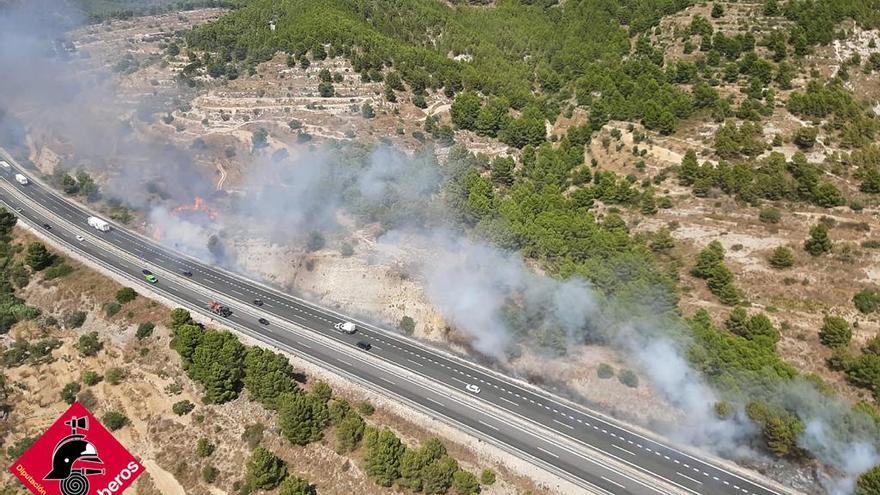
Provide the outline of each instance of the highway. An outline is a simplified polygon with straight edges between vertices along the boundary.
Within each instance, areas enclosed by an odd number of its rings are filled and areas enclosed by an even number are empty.
[[[31,179],[35,173],[15,164],[16,170],[0,173],[0,200],[13,208],[20,208],[19,218],[57,243],[184,306],[205,314],[208,301],[218,300],[234,309],[230,318],[219,321],[277,348],[305,357],[326,368],[359,381],[374,390],[400,400],[584,488],[585,492],[642,495],[685,493],[698,494],[779,495],[793,493],[761,479],[757,474],[747,476],[653,436],[649,438],[614,420],[519,381],[393,332],[361,322],[238,275],[197,261],[116,224],[108,233],[99,232],[87,225],[88,210],[34,181],[20,186],[12,176],[19,170]],[[352,336],[338,332],[333,326],[342,321],[356,321],[359,329]],[[159,278],[158,284],[148,284],[140,271],[150,269]],[[358,340],[372,344],[369,352],[356,347]],[[478,385],[480,393],[473,393],[464,388],[469,384]],[[258,323],[260,316],[269,320],[269,326]],[[257,298],[265,303],[259,308],[252,303]]]

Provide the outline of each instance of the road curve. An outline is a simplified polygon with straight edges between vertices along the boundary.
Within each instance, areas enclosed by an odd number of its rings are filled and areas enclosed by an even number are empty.
[[[398,334],[361,322],[354,336],[335,331],[334,324],[352,319],[246,278],[203,263],[176,252],[115,224],[110,232],[102,233],[88,227],[86,220],[91,213],[33,180],[27,186],[16,183],[12,172],[0,172],[0,200],[13,208],[22,208],[19,217],[39,231],[44,223],[53,227],[44,234],[98,264],[146,285],[140,270],[147,268],[159,274],[159,282],[150,288],[174,301],[205,313],[206,303],[216,296],[235,311],[226,323],[269,344],[299,354],[431,413],[435,417],[475,434],[592,492],[641,495],[683,493],[713,495],[784,495],[792,492],[744,471],[734,472],[720,464],[656,438],[643,435],[621,423],[546,392]],[[354,346],[360,340],[372,344],[370,352]],[[480,386],[480,394],[469,393],[465,388],[469,384]],[[255,298],[264,301],[262,308],[253,306]],[[27,177],[35,174],[15,164]],[[269,320],[269,326],[257,322],[261,316]],[[85,235],[86,241],[77,241],[76,235]],[[180,274],[191,270],[191,278]]]

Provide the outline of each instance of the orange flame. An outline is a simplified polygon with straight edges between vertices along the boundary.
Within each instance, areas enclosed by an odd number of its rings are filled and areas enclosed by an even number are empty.
[[[171,215],[178,216],[183,213],[189,213],[198,212],[203,213],[212,221],[216,220],[218,215],[216,211],[207,205],[203,198],[196,196],[193,205],[183,205],[176,208],[171,211]]]

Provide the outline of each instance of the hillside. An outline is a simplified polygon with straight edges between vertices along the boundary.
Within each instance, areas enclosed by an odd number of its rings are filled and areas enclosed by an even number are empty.
[[[618,1],[256,0],[206,4],[225,8],[137,17],[123,3],[106,0],[86,7],[106,21],[66,33],[79,54],[72,79],[108,72],[115,86],[57,108],[14,93],[1,99],[28,139],[5,139],[61,189],[174,247],[492,364],[698,447],[712,449],[807,492],[848,493],[867,468],[880,463],[880,251],[880,145],[880,0]],[[70,130],[87,126],[100,143]]]

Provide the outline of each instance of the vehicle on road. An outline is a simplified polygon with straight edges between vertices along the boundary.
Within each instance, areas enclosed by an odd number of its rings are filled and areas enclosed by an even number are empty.
[[[76,235],[76,239],[81,242],[82,242],[86,239],[81,235]]]
[[[228,307],[223,305],[216,301],[212,301],[207,307],[214,313],[219,315],[223,317],[228,317],[232,314],[232,310]]]
[[[363,341],[357,341],[356,346],[366,351],[369,351],[372,347],[370,343]]]
[[[110,224],[106,221],[100,218],[94,216],[90,216],[87,220],[88,224],[98,230],[103,232],[107,232],[111,229]]]
[[[14,211],[19,212],[23,211],[21,207],[16,207],[15,206]]]
[[[253,304],[256,306],[263,306],[264,302],[260,299],[255,299],[254,301],[253,299]]]
[[[265,325],[269,325],[269,321],[267,319],[263,318],[259,318],[258,321],[260,324]]]
[[[43,228],[47,230],[51,230],[51,226],[47,223],[43,223],[42,226]]]
[[[144,276],[145,280],[152,284],[158,283],[157,282],[158,280],[156,276],[152,274],[148,274]]]
[[[147,269],[143,269],[142,272],[143,275],[151,275],[152,273],[151,271]]]
[[[4,171],[10,171],[11,169],[11,167],[9,163],[3,160],[0,160],[0,168],[1,166]]]
[[[15,177],[16,181],[22,185],[26,185],[30,182],[29,181],[27,177],[21,174],[16,174]]]
[[[181,274],[187,277],[192,277],[193,275],[192,271],[188,270],[185,270],[181,271]]]
[[[480,387],[474,384],[467,384],[465,388],[470,392],[471,392],[475,394],[479,394],[481,390]]]
[[[343,333],[352,334],[356,332],[356,325],[351,322],[339,322],[334,325],[335,329]]]

